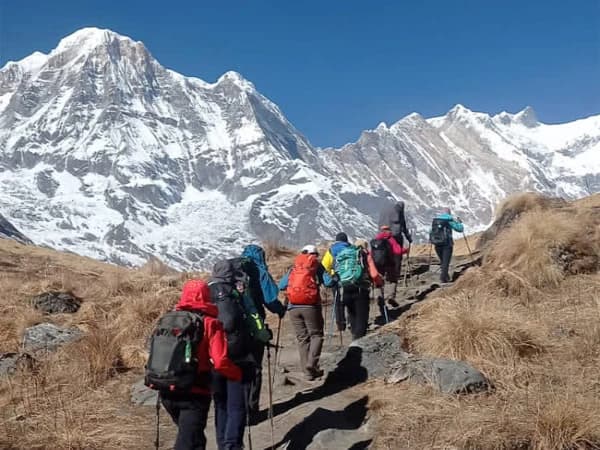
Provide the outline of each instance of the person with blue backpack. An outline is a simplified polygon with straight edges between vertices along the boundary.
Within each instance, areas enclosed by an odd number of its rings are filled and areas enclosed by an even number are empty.
[[[343,251],[352,247],[348,240],[347,234],[343,232],[338,232],[335,238],[335,241],[323,256],[321,263],[325,270],[332,278],[332,285],[334,293],[334,302],[333,309],[335,314],[335,318],[338,330],[341,334],[346,328],[346,318],[344,309],[342,304],[341,293],[341,281],[335,266],[339,256]]]
[[[258,245],[253,244],[245,246],[241,255],[244,271],[249,275],[249,293],[260,319],[264,324],[266,317],[266,310],[277,315],[281,320],[286,312],[286,307],[278,300],[279,292],[279,288],[269,271],[267,263],[264,249]],[[262,364],[267,344],[255,340],[253,343],[252,354],[256,362],[254,378],[250,388],[249,408],[250,418],[250,422],[254,424],[259,408],[260,393],[262,388]]]
[[[450,280],[448,271],[453,252],[453,237],[452,235],[453,231],[464,233],[464,227],[462,221],[458,218],[452,216],[450,208],[445,208],[442,212],[433,219],[430,234],[430,242],[434,247],[440,261],[440,281],[447,284]]]

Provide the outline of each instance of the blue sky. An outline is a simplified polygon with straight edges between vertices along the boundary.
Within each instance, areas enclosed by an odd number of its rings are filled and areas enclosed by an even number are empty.
[[[373,128],[381,121],[392,123],[414,110],[426,116],[442,115],[457,102],[483,112],[516,111],[531,104],[543,122],[560,122],[600,113],[600,0],[491,1],[481,0],[363,1],[346,0],[296,1],[279,0],[209,1],[68,0],[41,1],[21,0],[0,2],[0,64],[23,57],[37,50],[49,52],[61,38],[84,26],[109,28],[143,42],[162,64],[184,74],[212,81],[228,69],[240,72],[280,106],[292,123],[318,146],[338,146],[357,138],[362,129]]]

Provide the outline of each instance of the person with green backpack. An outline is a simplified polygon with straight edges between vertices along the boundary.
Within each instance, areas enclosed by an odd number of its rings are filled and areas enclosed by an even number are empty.
[[[211,298],[218,308],[217,318],[222,324],[226,334],[228,355],[242,371],[242,381],[234,381],[214,373],[212,381],[215,410],[215,422],[217,445],[220,450],[241,450],[243,446],[243,435],[250,416],[249,411],[252,388],[260,361],[256,358],[254,350],[257,345],[266,346],[272,338],[272,334],[261,318],[250,295],[250,278],[244,269],[244,261],[240,258],[219,261],[215,264],[209,286]]]

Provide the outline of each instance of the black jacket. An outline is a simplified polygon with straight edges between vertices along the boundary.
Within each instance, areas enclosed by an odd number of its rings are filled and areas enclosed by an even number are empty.
[[[404,202],[400,201],[394,204],[390,204],[381,211],[379,219],[379,227],[386,225],[389,226],[392,233],[400,245],[404,244],[402,236],[403,234],[409,242],[412,242],[412,238],[409,233],[407,228],[404,210],[405,208]]]

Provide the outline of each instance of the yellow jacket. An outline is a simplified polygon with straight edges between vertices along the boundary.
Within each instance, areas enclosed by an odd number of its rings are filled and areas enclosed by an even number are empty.
[[[322,259],[321,263],[324,268],[329,275],[333,276],[335,272],[334,271],[334,264],[335,262],[330,250],[327,250]]]

